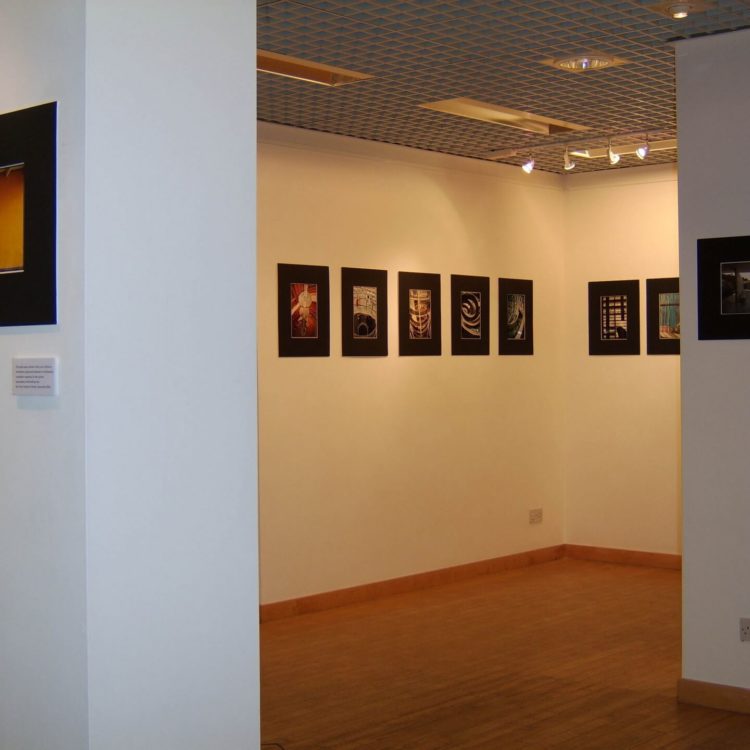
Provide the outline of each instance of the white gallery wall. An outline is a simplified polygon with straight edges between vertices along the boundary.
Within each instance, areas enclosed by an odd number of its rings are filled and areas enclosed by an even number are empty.
[[[564,320],[565,360],[565,433],[566,543],[665,553],[680,553],[680,406],[679,355],[646,355],[646,278],[678,277],[677,170],[673,164],[567,176],[566,185],[566,247]],[[588,356],[588,282],[630,279],[640,280],[641,356]]]
[[[146,2],[142,0],[8,0],[0,10],[4,39],[0,55],[0,113],[51,101],[58,101],[57,255],[59,324],[0,329],[0,746],[4,750],[196,750],[250,747],[259,745],[256,383],[255,378],[255,136],[254,5],[240,0]],[[46,399],[11,396],[11,358],[16,355],[57,355],[60,360],[60,395]]]
[[[739,618],[750,617],[750,589],[741,573],[750,563],[750,514],[747,507],[750,494],[750,478],[747,469],[748,426],[750,422],[750,402],[747,397],[747,373],[750,362],[750,343],[746,340],[697,341],[696,243],[699,238],[750,236],[750,155],[746,147],[747,123],[750,116],[750,31],[742,31],[683,42],[677,44],[678,118],[681,149],[680,196],[680,261],[683,274],[684,333],[682,367],[683,401],[684,561],[683,612],[683,678],[750,689],[750,644],[739,642]]]
[[[598,180],[523,173],[518,169],[261,123],[259,127],[259,385],[262,602],[271,602],[560,544],[566,542],[661,552],[678,552],[679,402],[678,357],[645,357],[617,357],[588,357],[586,283],[591,280],[677,276],[676,173],[670,168],[644,168]],[[331,356],[326,358],[278,358],[276,266],[278,262],[329,266],[331,283]],[[382,358],[341,357],[340,267],[384,268],[389,274],[389,357]],[[442,274],[442,357],[398,357],[396,293],[399,270]],[[450,356],[450,273],[491,277],[491,343],[489,356]],[[497,356],[497,277],[534,280],[535,356]],[[638,210],[644,195],[650,204],[643,222],[627,220],[614,231],[606,217]],[[528,512],[542,507],[544,523],[530,526]],[[606,433],[602,421],[629,421]],[[593,203],[601,218],[592,221],[586,211]]]
[[[83,322],[84,24],[85,2],[4,1],[1,14],[4,42],[0,47],[0,113],[58,100],[58,326],[0,328],[0,574],[0,746],[5,750],[79,750],[87,746],[86,665],[86,596],[84,462]],[[60,360],[60,395],[49,399],[11,396],[11,358],[16,355],[58,355]]]

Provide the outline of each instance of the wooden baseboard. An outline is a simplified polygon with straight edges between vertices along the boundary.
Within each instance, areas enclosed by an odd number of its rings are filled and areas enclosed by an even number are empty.
[[[683,678],[678,681],[677,692],[678,701],[682,703],[697,705],[745,714],[750,714],[750,689],[705,682]]]
[[[567,557],[575,559],[679,570],[681,566],[681,556],[677,555],[564,544],[423,573],[277,602],[262,604],[260,608],[260,621],[265,622],[334,608],[451,583],[483,575],[549,562]]]
[[[640,551],[567,544],[565,548],[565,557],[584,560],[657,568],[680,570],[682,566],[682,560],[681,555]]]
[[[260,605],[260,621],[264,622],[328,609],[413,591],[447,584],[479,576],[553,561],[564,557],[564,544],[552,547],[545,548],[403,577],[277,602]]]

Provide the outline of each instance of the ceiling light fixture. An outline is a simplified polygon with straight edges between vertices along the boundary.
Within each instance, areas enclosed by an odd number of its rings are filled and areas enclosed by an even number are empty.
[[[620,160],[620,154],[614,151],[612,147],[611,139],[608,145],[608,158],[611,165],[616,165]]]
[[[523,164],[521,168],[527,174],[529,174],[534,170],[535,162],[532,156],[529,156],[529,159]]]
[[[690,2],[674,2],[667,0],[667,1],[652,5],[646,6],[650,9],[673,20],[681,20],[687,18],[689,15],[705,11],[713,7],[716,3],[700,0],[693,0]]]
[[[646,139],[646,142],[642,145],[636,148],[635,154],[639,159],[643,161],[648,156],[650,149],[648,139]]]
[[[566,148],[564,156],[564,168],[566,171],[570,171],[574,169],[576,165],[575,162],[571,160],[569,152],[567,148]]]
[[[605,145],[604,147],[584,148],[573,148],[570,152],[573,157],[588,159],[603,158],[608,157],[609,149]],[[665,140],[653,141],[648,142],[649,153],[667,150],[673,150],[677,148],[677,139],[663,139]],[[618,145],[617,151],[620,156],[636,154],[638,149],[643,147],[643,142],[637,141]]]
[[[540,62],[555,68],[572,72],[583,72],[597,70],[624,64],[626,61],[616,57],[602,53],[589,51],[589,52],[572,54],[564,57],[545,59]]]
[[[373,76],[349,70],[263,50],[257,50],[257,71],[318,84],[330,87],[335,87],[372,78]]]

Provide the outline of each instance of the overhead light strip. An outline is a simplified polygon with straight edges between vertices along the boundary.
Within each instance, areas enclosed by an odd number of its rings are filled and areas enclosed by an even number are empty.
[[[528,132],[548,136],[589,130],[589,128],[576,124],[512,109],[468,98],[456,98],[421,104],[422,108],[522,130]]]
[[[257,71],[331,87],[335,87],[369,79],[373,76],[346,69],[314,62],[303,59],[262,50],[257,50]]]
[[[570,150],[570,155],[575,157],[589,159],[609,157],[610,146],[598,147],[600,148],[584,149],[586,148]],[[677,139],[666,139],[668,140],[652,141],[648,141],[648,152],[668,150],[677,148]],[[637,154],[638,150],[643,148],[644,142],[640,141],[629,144],[619,145],[613,147],[617,154],[621,156],[633,154]]]

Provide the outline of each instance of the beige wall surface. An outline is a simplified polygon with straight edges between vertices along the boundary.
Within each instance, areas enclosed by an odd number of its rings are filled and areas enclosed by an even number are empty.
[[[677,176],[675,166],[645,167],[608,173],[571,174],[566,183],[566,292],[565,296],[566,426],[566,539],[568,543],[668,553],[680,552],[680,412],[679,355],[646,355],[646,279],[678,276],[677,197]],[[641,356],[588,356],[588,281],[636,279],[640,280]]]
[[[657,203],[645,224],[624,216],[628,231],[619,239],[604,219],[592,224],[585,215],[589,184],[546,174],[524,175],[514,168],[261,124],[258,169],[258,290],[261,602],[272,602],[572,541],[670,553],[677,548],[677,357],[642,357],[588,358],[586,340],[586,281],[677,275],[675,173],[644,168],[638,185],[623,186],[598,198],[597,210],[620,212],[623,194],[634,211],[642,181]],[[277,266],[279,262],[330,266],[331,288],[331,356],[327,358],[279,358],[277,339]],[[389,356],[384,358],[341,357],[340,267],[387,269],[389,301]],[[441,273],[443,313],[442,357],[398,356],[397,277],[399,271]],[[450,356],[450,273],[490,276],[491,330],[489,357]],[[497,352],[497,277],[534,280],[535,356],[502,358]],[[636,412],[638,421],[617,425],[618,442],[603,442],[602,420],[619,421]],[[528,510],[542,507],[544,523],[529,525]],[[643,518],[632,517],[634,496],[648,511]],[[590,230],[591,243],[578,241]],[[612,447],[621,453],[613,465]],[[613,400],[612,387],[624,392]]]

